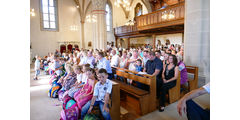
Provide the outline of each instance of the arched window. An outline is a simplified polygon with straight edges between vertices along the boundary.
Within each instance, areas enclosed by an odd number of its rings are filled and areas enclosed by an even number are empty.
[[[135,8],[135,17],[142,15],[143,11],[142,6],[140,3],[138,3]]]
[[[111,9],[109,5],[110,4],[106,4],[106,8],[105,9],[107,13],[106,14],[106,29],[107,31],[111,31]]]
[[[57,31],[58,29],[58,24],[57,9],[57,0],[40,0],[41,2],[40,6],[41,10],[41,29],[44,30]]]

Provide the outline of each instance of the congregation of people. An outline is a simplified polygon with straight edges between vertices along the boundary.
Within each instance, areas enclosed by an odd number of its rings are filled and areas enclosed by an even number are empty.
[[[125,49],[108,46],[106,50],[88,50],[84,49],[76,50],[60,53],[57,49],[55,53],[50,53],[42,58],[38,56],[35,57],[35,75],[34,80],[37,80],[41,70],[51,75],[49,82],[52,86],[49,96],[53,95],[54,93],[63,104],[63,109],[61,113],[61,119],[65,120],[71,119],[72,117],[84,119],[88,113],[90,114],[94,106],[99,106],[102,115],[104,119],[109,120],[111,119],[108,106],[111,92],[112,90],[112,84],[111,80],[117,80],[118,76],[114,72],[114,68],[124,68],[133,71],[140,72],[156,76],[156,86],[157,96],[159,99],[159,104],[158,108],[160,112],[164,111],[166,95],[168,90],[176,86],[176,81],[179,75],[181,76],[181,86],[187,83],[187,72],[185,63],[183,62],[184,46],[177,45],[173,45],[158,47],[155,50],[149,46],[144,46],[136,48]],[[132,79],[127,79],[126,83],[144,90],[149,90],[148,86],[131,80]],[[57,91],[52,88],[56,86],[60,86]],[[120,76],[120,81],[124,82]],[[74,110],[75,115],[72,115]]]

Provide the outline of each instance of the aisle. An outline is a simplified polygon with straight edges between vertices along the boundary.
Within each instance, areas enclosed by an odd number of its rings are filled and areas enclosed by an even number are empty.
[[[30,76],[31,76],[30,85],[30,119],[33,120],[59,120],[60,118],[61,107],[61,103],[56,99],[50,98],[47,96],[47,93],[50,87],[49,83],[48,85],[50,75],[44,75],[41,71],[41,75],[38,77],[41,79],[37,80],[33,80],[32,78],[34,77],[34,71],[35,70],[31,69]],[[55,106],[58,104],[60,106]]]

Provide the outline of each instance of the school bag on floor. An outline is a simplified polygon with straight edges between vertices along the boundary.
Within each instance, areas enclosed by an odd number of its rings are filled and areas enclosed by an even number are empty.
[[[62,111],[61,112],[61,119],[59,120],[78,120],[79,114],[79,110],[77,106],[77,103],[72,99],[68,100],[68,101],[66,105]]]
[[[73,103],[76,103],[72,98],[67,95],[63,98],[63,108],[64,110],[71,107],[73,105],[75,104]],[[68,104],[68,108],[67,106]],[[72,102],[69,102],[70,101]]]
[[[100,118],[95,115],[90,113],[91,114],[84,115],[86,116],[82,119],[85,120],[100,120]]]
[[[79,111],[77,106],[75,107],[70,109],[62,110],[61,112],[61,116],[60,120],[78,120],[79,115]]]
[[[58,96],[58,92],[61,88],[62,87],[59,83],[55,82],[54,83],[53,81],[52,86],[48,93],[48,96],[52,98],[57,98]]]

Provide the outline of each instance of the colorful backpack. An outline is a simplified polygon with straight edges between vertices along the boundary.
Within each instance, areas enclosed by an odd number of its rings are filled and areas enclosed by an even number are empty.
[[[58,96],[58,92],[61,88],[62,87],[59,83],[55,82],[52,84],[52,86],[48,93],[48,96],[52,98],[57,98]]]
[[[73,106],[75,106],[73,105],[77,103],[72,99],[68,101],[66,105],[65,109],[68,109],[72,107]]]
[[[78,120],[79,115],[79,111],[77,105],[74,107],[69,109],[63,110],[61,112],[61,116],[60,120]]]
[[[73,100],[73,101],[72,101],[73,103],[71,104],[70,102],[68,108],[70,108],[74,104],[74,102],[76,103],[72,98],[67,95],[63,98],[63,108],[64,110],[67,109],[67,105],[70,100]],[[74,101],[74,102],[73,101]]]
[[[89,114],[85,115],[86,116],[82,119],[85,120],[100,120],[100,118],[93,114]]]
[[[68,101],[66,105],[67,106],[63,105],[64,106],[66,106],[62,108],[64,109],[61,111],[61,120],[78,120],[79,114],[79,110],[77,106],[77,103],[72,99],[69,100],[69,97],[66,97],[65,101],[63,102]]]

